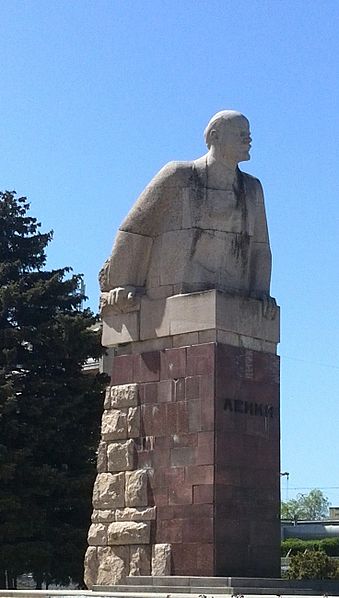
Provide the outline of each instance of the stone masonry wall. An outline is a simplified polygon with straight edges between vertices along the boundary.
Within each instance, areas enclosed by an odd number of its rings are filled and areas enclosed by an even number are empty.
[[[160,575],[165,574],[197,576],[230,575],[246,576],[250,571],[255,575],[260,555],[269,554],[267,575],[276,575],[275,564],[279,558],[279,539],[276,543],[277,521],[276,515],[279,504],[279,387],[276,355],[213,343],[203,344],[113,357],[112,384],[107,390],[102,425],[102,437],[98,453],[98,473],[93,492],[93,513],[85,564],[85,578],[87,585],[112,585],[123,581],[126,575]],[[274,404],[274,418],[269,407]]]
[[[217,348],[216,371],[215,480],[215,519],[216,523],[215,538],[216,554],[215,575],[259,577],[280,577],[280,426],[279,385],[279,359],[277,355],[219,344]]]
[[[121,582],[126,575],[173,574],[212,575],[214,565],[213,497],[214,471],[214,342],[202,345],[115,357],[113,361],[112,384],[107,390],[102,420],[101,439],[98,454],[98,473],[93,492],[93,515],[88,537],[89,546],[85,560],[85,580],[87,585],[111,585]]]

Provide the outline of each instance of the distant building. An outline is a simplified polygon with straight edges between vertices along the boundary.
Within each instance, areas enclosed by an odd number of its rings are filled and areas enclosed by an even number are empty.
[[[87,374],[87,373],[96,375],[96,374],[100,372],[100,364],[99,360],[92,358],[88,358],[82,367],[83,372]]]
[[[329,519],[339,520],[339,507],[330,507],[329,510]]]

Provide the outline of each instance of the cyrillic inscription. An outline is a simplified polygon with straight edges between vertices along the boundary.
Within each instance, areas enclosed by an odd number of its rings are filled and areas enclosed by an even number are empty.
[[[226,398],[224,402],[224,411],[228,411],[236,413],[246,414],[250,414],[252,416],[257,416],[269,418],[274,418],[274,410],[273,406],[269,404],[265,404],[237,399]]]

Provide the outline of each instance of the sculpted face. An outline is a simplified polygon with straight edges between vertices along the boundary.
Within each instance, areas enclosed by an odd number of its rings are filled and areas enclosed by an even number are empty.
[[[217,142],[219,146],[224,158],[237,162],[245,161],[250,159],[249,151],[251,146],[251,138],[250,134],[249,123],[245,117],[238,117],[228,120],[223,120],[219,129]]]
[[[251,138],[249,124],[248,120],[242,114],[236,113],[224,118],[219,118],[211,128],[209,135],[210,146],[215,148],[220,156],[225,160],[236,164],[242,161],[246,161],[250,159],[249,151],[251,146]]]

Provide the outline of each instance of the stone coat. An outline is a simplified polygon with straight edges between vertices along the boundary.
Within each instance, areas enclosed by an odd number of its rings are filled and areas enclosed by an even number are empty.
[[[214,189],[209,184],[205,157],[192,162],[170,162],[157,174],[140,196],[120,227],[110,256],[100,274],[101,290],[108,291],[114,288],[130,285],[145,290],[149,296],[166,296],[215,288],[221,291],[255,296],[260,298],[269,294],[271,267],[271,259],[262,187],[258,179],[237,169],[236,184],[223,189]]]

